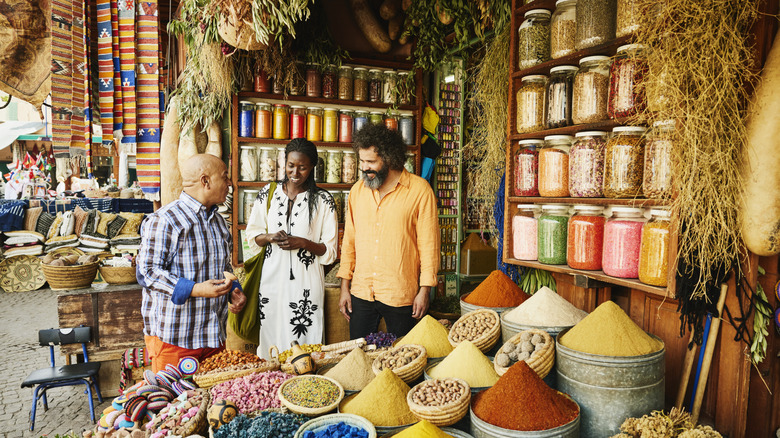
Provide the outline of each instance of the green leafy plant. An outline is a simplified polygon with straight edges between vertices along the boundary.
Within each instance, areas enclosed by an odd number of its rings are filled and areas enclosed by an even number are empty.
[[[768,328],[773,315],[772,308],[769,303],[766,295],[761,284],[757,282],[754,305],[755,309],[753,324],[753,328],[754,334],[752,338],[750,347],[751,359],[755,365],[760,363],[765,359],[768,345],[767,340],[768,332]],[[759,275],[766,275],[765,271],[761,266],[757,266]]]
[[[258,41],[267,45],[274,41],[282,47],[287,32],[294,40],[296,36],[295,26],[297,22],[306,20],[310,17],[309,0],[252,0],[252,15],[253,19],[252,26],[254,30]]]
[[[557,291],[557,286],[554,277],[552,277],[551,273],[543,269],[527,268],[522,277],[520,286],[523,291],[530,295],[534,294],[541,288],[546,286],[554,291]]]

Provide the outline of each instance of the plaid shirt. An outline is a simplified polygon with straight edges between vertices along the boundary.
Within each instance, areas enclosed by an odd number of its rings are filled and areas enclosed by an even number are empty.
[[[223,271],[232,271],[229,258],[232,252],[232,239],[226,223],[215,207],[208,211],[200,202],[183,192],[178,200],[167,205],[148,217],[141,227],[141,245],[137,258],[137,278],[143,289],[142,311],[145,335],[156,336],[164,342],[184,348],[197,349],[206,347],[215,348],[224,344],[228,309],[228,294],[218,298],[194,298],[189,296],[194,284],[208,280],[224,278]]]

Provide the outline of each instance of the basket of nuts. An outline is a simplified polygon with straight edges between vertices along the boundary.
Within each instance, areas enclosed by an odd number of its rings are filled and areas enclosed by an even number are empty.
[[[488,352],[496,343],[500,337],[501,331],[499,316],[497,312],[487,309],[479,309],[461,316],[453,325],[449,332],[448,339],[451,345],[455,348],[461,342],[467,340],[471,342],[484,353]]]
[[[397,347],[383,353],[374,360],[372,364],[372,369],[377,376],[386,368],[390,369],[407,384],[415,380],[421,376],[427,361],[427,353],[424,346],[416,344],[407,344]]]
[[[499,376],[503,375],[513,364],[522,360],[543,379],[548,375],[554,364],[555,354],[554,341],[550,335],[544,330],[533,329],[521,331],[508,340],[501,348],[494,358],[494,367]]]
[[[276,360],[267,361],[256,356],[250,353],[234,350],[225,350],[204,360],[199,366],[197,373],[192,378],[198,386],[202,388],[210,388],[219,383],[254,373],[279,370],[280,366]]]
[[[407,394],[407,402],[411,412],[421,420],[425,420],[439,427],[448,426],[456,423],[466,416],[469,411],[471,392],[469,386],[464,380],[456,378],[436,379],[426,380],[413,387]]]

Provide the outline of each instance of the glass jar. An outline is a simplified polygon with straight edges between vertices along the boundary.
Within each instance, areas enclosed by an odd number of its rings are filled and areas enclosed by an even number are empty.
[[[367,125],[369,121],[367,112],[362,110],[356,110],[354,113],[353,127],[355,132],[359,131],[363,126]]]
[[[314,172],[314,176],[315,182],[320,183],[325,182],[326,166],[327,158],[327,151],[318,151],[317,154],[318,156],[317,163],[313,170]]]
[[[241,101],[239,105],[239,137],[254,137],[254,132],[255,104],[250,101]]]
[[[646,110],[646,102],[644,87],[640,85],[647,71],[647,63],[644,57],[644,46],[637,44],[630,44],[619,47],[610,71],[608,110],[609,117],[613,119],[640,115]]]
[[[272,90],[271,83],[270,79],[265,71],[260,68],[256,71],[254,79],[254,91],[262,93],[270,93]]]
[[[542,206],[542,211],[541,215],[538,219],[538,241],[537,248],[538,252],[537,256],[540,263],[555,265],[561,265],[566,264],[567,240],[567,231],[569,215],[569,207],[566,205],[556,204],[558,205],[548,204]]]
[[[607,133],[603,131],[584,131],[575,134],[575,140],[569,154],[569,192],[571,197],[603,197],[604,151]]]
[[[650,212],[651,216],[650,220],[643,225],[642,229],[638,275],[639,280],[643,283],[655,286],[663,287],[667,286],[668,272],[668,260],[670,225],[670,211],[662,209],[652,209]]]
[[[605,225],[602,264],[604,273],[610,276],[621,278],[638,278],[638,273],[641,237],[644,220],[642,209],[630,207],[612,207],[612,215]]]
[[[259,193],[259,190],[245,189],[247,190],[243,190],[243,198],[242,207],[243,211],[242,224],[248,224],[252,209]]]
[[[539,150],[544,144],[543,140],[534,139],[520,140],[513,159],[514,192],[515,196],[521,196],[526,197],[539,196],[538,183],[538,166]]]
[[[337,89],[338,85],[337,70],[335,65],[329,63],[324,69],[322,75],[322,97],[332,99],[337,97]]]
[[[598,45],[603,44],[615,38],[615,18],[616,0],[578,0],[576,7],[576,31],[575,46],[576,50],[580,50]]]
[[[343,200],[343,218],[345,218],[349,217],[349,196],[350,190],[346,190],[342,192]]]
[[[307,140],[314,142],[322,141],[323,135],[323,112],[321,107],[309,107],[307,113]]]
[[[403,114],[400,119],[399,124],[400,133],[405,144],[408,145],[415,145],[415,128],[414,119],[412,115],[407,114]]]
[[[346,183],[350,184],[354,183],[357,179],[357,162],[355,152],[350,150],[346,150],[343,152],[342,165],[342,174],[341,179],[342,183]]]
[[[369,113],[369,121],[370,123],[380,125],[384,123],[384,117],[382,113],[377,111],[373,111]]]
[[[538,183],[539,195],[543,197],[569,197],[569,152],[574,137],[566,135],[553,135],[545,137],[544,147],[539,151]]]
[[[538,256],[537,253],[538,244],[537,225],[537,217],[539,213],[539,207],[533,204],[519,204],[517,207],[517,212],[512,219],[512,234],[513,238],[512,243],[512,257],[518,260],[536,260]]]
[[[353,100],[353,80],[352,67],[344,65],[339,68],[338,88],[339,100]]]
[[[285,140],[289,138],[289,106],[285,104],[274,104],[273,138],[279,140]]]
[[[286,153],[285,148],[279,148],[276,153],[276,181],[281,181],[285,179],[286,173]]]
[[[396,115],[392,114],[387,114],[384,118],[384,124],[388,129],[396,131],[398,130],[398,118]]]
[[[544,129],[545,94],[546,94],[547,77],[543,75],[530,75],[522,78],[520,87],[516,95],[516,104],[517,108],[516,127],[518,133],[526,133]]]
[[[328,150],[328,153],[326,167],[326,182],[333,184],[341,183],[342,171],[342,150]]]
[[[572,123],[577,124],[583,124],[600,122],[608,119],[607,105],[609,90],[609,72],[611,60],[606,56],[591,56],[580,59],[580,70],[575,74],[572,96]]]
[[[334,207],[337,213],[337,220],[339,224],[344,222],[343,210],[344,212],[344,202],[343,193],[340,191],[331,191],[330,193],[333,198],[334,203]]]
[[[414,81],[409,79],[410,72],[406,71],[398,71],[398,80],[399,88],[398,103],[401,105],[406,105],[411,104],[415,90]]]
[[[255,137],[265,139],[271,138],[273,133],[272,128],[273,125],[272,120],[271,106],[266,103],[257,103],[255,110]]]
[[[323,134],[322,139],[326,142],[334,142],[338,141],[338,110],[334,108],[323,108]]]
[[[239,158],[240,170],[239,175],[240,181],[258,181],[258,161],[256,147],[254,146],[240,146],[240,154]]]
[[[284,83],[283,78],[278,77],[274,76],[273,80],[271,81],[272,85],[272,93],[275,94],[283,94],[284,92]]]
[[[660,121],[654,123],[645,147],[643,181],[642,189],[644,197],[656,199],[667,198],[671,197],[672,183],[672,155],[673,143],[674,121]]]
[[[551,12],[545,9],[532,9],[524,13],[524,19],[518,29],[518,37],[517,41],[518,53],[518,68],[522,70],[535,66],[550,59],[550,20]]]
[[[618,38],[632,34],[639,30],[642,11],[641,8],[641,0],[617,0],[616,10],[616,37]]]
[[[311,63],[307,65],[306,74],[306,95],[309,97],[320,97],[322,94],[322,77],[320,71],[320,64],[316,63]]]
[[[550,50],[551,59],[556,59],[571,54],[575,51],[576,17],[576,13],[575,8],[577,0],[556,0],[555,9],[551,19]]]
[[[647,129],[642,127],[630,126],[613,127],[613,135],[606,141],[604,160],[604,179],[603,190],[604,196],[611,198],[632,198],[642,195],[643,172],[645,141],[643,135]]]
[[[407,153],[406,155],[406,159],[404,164],[404,168],[409,172],[415,174],[416,158],[415,154],[411,153]]]
[[[368,72],[366,68],[358,67],[353,68],[353,99],[356,101],[364,101],[368,100]]]
[[[305,95],[306,91],[306,79],[305,77],[306,73],[305,64],[301,61],[296,61],[295,66],[293,73],[293,77],[290,85],[289,94],[294,96],[298,96]]]
[[[396,95],[395,91],[397,83],[397,73],[393,70],[388,70],[384,72],[382,90],[383,102],[387,104],[392,104],[396,103]]]
[[[339,135],[338,142],[348,143],[352,142],[353,126],[353,115],[352,111],[348,110],[341,110],[339,116],[339,130],[338,128]]]
[[[274,181],[277,175],[276,168],[276,156],[274,148],[268,147],[261,147],[259,157],[259,180],[266,182]]]
[[[369,102],[381,102],[383,97],[382,93],[382,89],[383,81],[382,71],[377,69],[370,69],[369,72]]]
[[[290,106],[290,122],[291,138],[306,138],[306,122],[307,116],[306,109],[301,106]]]
[[[594,205],[574,205],[574,215],[568,221],[567,242],[567,263],[572,269],[593,270],[601,270],[602,265],[604,228],[606,220],[603,214],[603,207]]]
[[[574,77],[578,69],[576,66],[563,65],[554,67],[550,71],[550,78],[547,89],[546,108],[546,127],[549,129],[568,126],[572,124],[571,112],[572,110],[572,94]]]

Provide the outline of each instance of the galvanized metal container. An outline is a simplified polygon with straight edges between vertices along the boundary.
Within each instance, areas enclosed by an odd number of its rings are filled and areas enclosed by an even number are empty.
[[[516,307],[485,307],[471,304],[464,301],[464,300],[470,293],[465,294],[460,297],[461,316],[469,312],[480,309],[488,309],[496,311],[500,316],[503,312],[514,309]]]
[[[470,409],[471,429],[471,433],[474,438],[576,438],[580,438],[580,421],[581,413],[572,421],[556,428],[540,431],[521,431],[506,429],[490,424],[482,420],[475,415],[472,408]]]
[[[474,438],[471,434],[461,431],[461,430],[450,427],[442,427],[441,430],[446,433],[456,438]],[[397,430],[381,436],[383,438],[388,438],[396,435],[402,431],[403,429]]]

